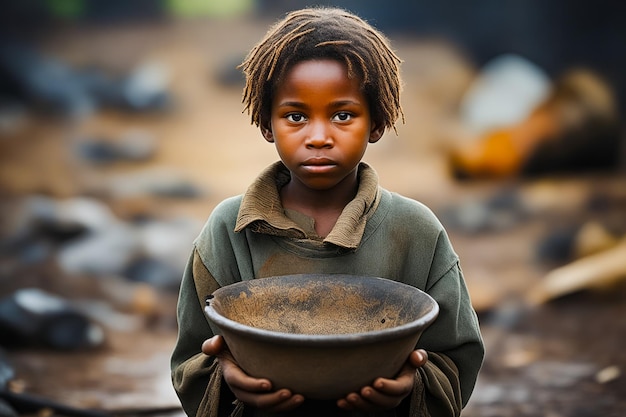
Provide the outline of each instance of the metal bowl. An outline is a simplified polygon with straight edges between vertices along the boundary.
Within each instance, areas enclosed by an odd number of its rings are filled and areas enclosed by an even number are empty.
[[[324,400],[337,399],[370,384],[378,377],[393,378],[402,367],[423,332],[437,317],[439,308],[434,299],[424,292],[409,285],[383,278],[342,275],[307,274],[272,277],[240,282],[220,288],[207,298],[206,316],[221,332],[228,347],[241,368],[251,376],[268,378],[276,389],[285,387],[308,398]]]

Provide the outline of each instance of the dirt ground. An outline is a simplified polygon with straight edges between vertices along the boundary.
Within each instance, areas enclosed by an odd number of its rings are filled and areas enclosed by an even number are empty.
[[[442,150],[457,130],[452,109],[476,70],[446,45],[414,39],[393,39],[399,54],[403,59],[405,124],[399,124],[397,137],[391,132],[369,149],[365,159],[377,169],[383,186],[428,204],[442,219],[460,256],[465,276],[481,321],[488,354],[473,398],[463,416],[620,417],[626,415],[626,356],[624,348],[626,329],[626,286],[617,284],[606,291],[581,291],[536,307],[526,306],[524,296],[553,266],[537,261],[538,242],[552,227],[587,218],[583,198],[601,189],[609,193],[625,189],[623,177],[609,176],[567,177],[504,181],[457,182],[450,176]],[[0,142],[0,186],[4,202],[27,195],[44,194],[60,198],[92,193],[111,177],[153,167],[171,168],[207,191],[198,199],[107,199],[116,214],[129,217],[146,210],[161,216],[183,215],[203,220],[219,200],[243,191],[259,171],[276,159],[275,150],[263,140],[241,109],[240,84],[224,85],[217,81],[223,70],[241,58],[266,28],[266,22],[193,21],[138,25],[110,29],[91,27],[64,27],[49,34],[40,46],[70,63],[100,65],[113,71],[124,71],[147,60],[165,63],[170,70],[171,90],[176,100],[174,110],[164,115],[131,114],[105,110],[77,123],[63,123],[48,117],[33,116],[13,132],[3,132]],[[175,293],[162,292],[150,318],[131,330],[108,329],[106,345],[98,350],[66,353],[34,349],[10,351],[10,358],[16,365],[19,389],[76,407],[102,409],[119,414],[130,411],[179,414],[178,403],[169,381],[168,358],[175,339]],[[149,163],[123,163],[108,167],[93,167],[73,158],[69,146],[89,136],[116,137],[129,128],[147,129],[158,137],[158,153]],[[535,211],[521,218],[511,217],[507,226],[472,234],[454,225],[448,209],[479,201],[511,188],[530,196]],[[56,275],[54,266],[41,271],[17,271],[21,275],[2,273],[1,294],[30,283],[67,293],[84,288]],[[623,220],[624,211],[610,214]]]

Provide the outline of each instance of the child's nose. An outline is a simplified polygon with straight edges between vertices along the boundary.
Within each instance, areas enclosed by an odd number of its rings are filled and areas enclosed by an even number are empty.
[[[330,134],[330,130],[326,124],[320,122],[318,123],[311,123],[309,133],[306,140],[306,148],[317,148],[332,147],[332,138]]]

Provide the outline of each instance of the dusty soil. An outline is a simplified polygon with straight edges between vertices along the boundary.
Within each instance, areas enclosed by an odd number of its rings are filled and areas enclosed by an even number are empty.
[[[456,128],[452,114],[453,106],[475,70],[443,44],[406,39],[396,39],[398,52],[404,59],[405,92],[403,102],[407,122],[369,149],[365,159],[377,169],[384,187],[423,201],[442,217],[461,260],[473,301],[479,312],[487,348],[486,362],[465,416],[623,416],[626,409],[624,336],[626,329],[626,289],[619,284],[604,292],[580,292],[531,309],[523,304],[524,295],[552,266],[536,261],[537,242],[551,227],[585,217],[579,198],[600,187],[623,186],[623,178],[610,177],[564,178],[530,181],[459,183],[450,178],[442,150]],[[82,194],[96,194],[111,177],[151,167],[171,167],[207,191],[205,196],[194,200],[117,198],[106,200],[119,216],[128,216],[148,210],[159,215],[185,215],[203,219],[219,200],[242,191],[261,169],[276,159],[275,150],[263,140],[241,111],[240,85],[229,86],[216,82],[220,73],[243,55],[266,29],[266,22],[243,22],[192,21],[118,27],[114,32],[104,28],[64,27],[49,33],[41,48],[75,65],[92,64],[122,72],[143,61],[156,60],[169,66],[176,105],[174,112],[157,116],[104,111],[78,123],[62,123],[49,117],[33,116],[13,131],[3,131],[0,143],[0,187],[4,201],[39,193],[61,198]],[[38,350],[21,350],[9,352],[18,372],[17,385],[25,391],[75,406],[111,410],[177,409],[178,403],[169,383],[168,358],[175,339],[175,294],[161,293],[158,310],[132,330],[109,329],[106,345],[98,350],[67,353]],[[486,197],[509,186],[543,196],[549,210],[512,222],[511,226],[481,233],[468,233],[446,224],[445,208]],[[94,167],[73,158],[69,146],[90,135],[114,137],[127,129],[140,127],[154,132],[159,141],[157,156],[149,163]],[[52,272],[16,270],[13,275],[4,273],[0,286],[3,294],[28,282],[70,293],[73,289]]]

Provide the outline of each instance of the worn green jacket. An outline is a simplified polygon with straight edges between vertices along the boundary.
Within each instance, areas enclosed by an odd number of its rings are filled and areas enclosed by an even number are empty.
[[[420,203],[380,188],[375,170],[362,163],[359,169],[359,189],[355,199],[346,206],[332,231],[323,240],[315,234],[312,220],[293,212],[286,213],[280,204],[279,190],[289,179],[289,171],[278,161],[269,167],[249,188],[245,194],[225,200],[216,207],[195,242],[181,285],[177,313],[179,328],[178,338],[171,360],[173,384],[187,415],[194,416],[264,415],[239,404],[222,381],[220,365],[214,359],[201,353],[202,342],[213,335],[216,329],[212,329],[203,311],[205,297],[218,288],[239,281],[272,276],[307,273],[332,273],[382,277],[409,284],[427,292],[438,302],[440,309],[439,318],[422,334],[417,347],[429,351],[429,363],[416,371],[416,380],[412,395],[396,410],[375,414],[375,416],[458,416],[470,397],[484,356],[484,349],[477,318],[470,301],[458,259],[441,224],[427,207]],[[331,403],[306,402],[291,415],[359,416],[364,414],[343,412]]]

